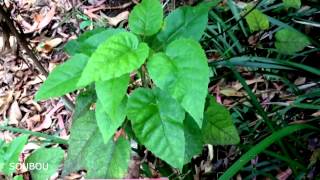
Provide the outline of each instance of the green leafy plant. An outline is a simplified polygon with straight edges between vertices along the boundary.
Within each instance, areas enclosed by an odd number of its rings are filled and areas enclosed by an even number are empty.
[[[11,142],[10,143],[0,142],[0,172],[2,172],[6,175],[10,176],[15,172],[16,168],[16,166],[19,162],[19,156],[24,146],[27,142],[28,140],[28,136],[26,135],[24,135],[16,138]]]
[[[256,9],[250,5],[249,4],[247,8],[246,6],[246,11],[251,11],[245,18],[249,26],[249,27],[252,32],[255,31],[265,30],[269,28],[269,21],[267,16],[260,11],[261,10]],[[251,9],[254,8],[253,10]]]
[[[162,6],[158,0],[144,0],[139,4],[135,6],[129,17],[129,31],[122,29],[97,29],[86,32],[77,39],[69,42],[64,49],[71,55],[70,59],[53,70],[36,95],[36,100],[42,100],[63,95],[78,89],[83,89],[76,101],[76,107],[69,142],[68,154],[64,166],[63,175],[80,170],[87,170],[87,178],[119,178],[125,176],[130,158],[131,147],[129,141],[136,141],[171,166],[182,170],[183,166],[189,162],[193,156],[199,154],[204,144],[235,144],[239,142],[239,138],[228,111],[208,96],[209,70],[206,54],[198,42],[203,34],[208,22],[208,10],[217,3],[202,3],[194,7],[189,6],[181,7],[172,12],[163,20],[163,13]],[[114,136],[117,131],[123,135]],[[140,78],[138,82],[133,82],[136,78]],[[131,87],[129,92],[127,86]]]

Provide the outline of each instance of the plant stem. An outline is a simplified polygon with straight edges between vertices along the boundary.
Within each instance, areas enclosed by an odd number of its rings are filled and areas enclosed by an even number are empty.
[[[11,131],[13,132],[25,134],[29,134],[35,136],[45,138],[52,141],[53,142],[60,144],[63,144],[68,145],[68,141],[64,139],[60,138],[56,136],[46,134],[38,132],[35,132],[23,129],[11,127],[9,126],[0,126],[0,129],[5,130]]]
[[[148,87],[148,83],[146,78],[146,74],[144,73],[146,73],[146,69],[144,63],[139,70],[140,72],[141,78],[142,86],[146,88]]]

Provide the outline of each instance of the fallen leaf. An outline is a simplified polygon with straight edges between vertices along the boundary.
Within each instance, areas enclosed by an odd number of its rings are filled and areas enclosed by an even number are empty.
[[[33,129],[35,124],[39,123],[41,120],[41,116],[37,114],[27,119],[26,120],[27,125],[28,129]]]
[[[52,7],[39,24],[38,23],[37,29],[40,30],[47,26],[51,21],[53,18],[55,14],[56,8],[56,7],[54,4]]]
[[[20,119],[21,121],[22,115],[22,114],[20,110],[20,108],[17,101],[15,100],[14,100],[10,107],[9,111],[9,115],[8,120],[9,118],[9,124],[12,125],[18,125],[19,121]]]
[[[47,129],[51,126],[52,122],[52,119],[50,117],[46,117],[42,123],[38,126],[32,129],[32,131],[41,131],[45,129]]]
[[[122,12],[116,16],[114,17],[110,17],[106,16],[105,18],[107,19],[109,24],[112,26],[116,26],[121,22],[128,19],[129,13],[129,11],[125,11],[123,12]]]
[[[301,85],[305,84],[306,80],[306,78],[304,77],[298,77],[294,82],[295,85]]]
[[[260,82],[264,82],[264,78],[263,80],[260,76],[259,78],[250,80],[246,80],[246,84],[250,85],[256,83]],[[243,86],[242,85],[240,82],[237,82],[234,86],[233,84],[233,88],[236,90],[238,90],[242,89]]]
[[[0,114],[2,114],[7,111],[8,108],[10,103],[11,103],[13,96],[13,91],[8,91],[6,94],[2,95],[0,95]]]
[[[318,111],[314,113],[311,115],[314,117],[319,117],[320,115],[320,111]]]
[[[34,131],[40,131],[44,129],[48,129],[52,124],[52,120],[51,116],[53,116],[55,112],[64,106],[65,105],[61,103],[61,104],[56,105],[55,107],[45,114],[45,117],[42,123],[38,126],[32,129]]]
[[[225,89],[221,89],[220,92],[222,94],[229,97],[231,96],[238,97],[242,97],[246,94],[240,91],[235,90],[237,89],[229,88],[223,88]]]
[[[31,25],[24,20],[20,15],[19,20],[22,25],[26,29],[24,33],[31,33],[35,31],[41,30],[49,24],[52,20],[55,14],[56,8],[56,7],[54,4],[52,7],[45,15],[41,14],[36,14],[33,16],[33,20],[34,20],[33,24]]]
[[[50,53],[53,49],[54,48],[63,42],[63,39],[61,38],[53,38],[55,39],[48,40],[43,43],[40,43],[37,47],[37,51],[46,53]]]
[[[292,171],[289,167],[288,169],[284,171],[279,173],[276,177],[276,179],[281,180],[285,180],[289,178],[290,175],[291,177]]]

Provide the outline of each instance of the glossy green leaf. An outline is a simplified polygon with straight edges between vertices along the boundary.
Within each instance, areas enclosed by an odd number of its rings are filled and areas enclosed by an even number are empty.
[[[19,164],[19,156],[24,147],[28,140],[28,135],[23,135],[14,139],[13,141],[6,145],[3,146],[5,146],[5,150],[2,158],[3,162],[2,161],[3,165],[0,165],[4,168],[2,169],[0,169],[0,171],[6,175],[10,175],[9,176],[16,171],[16,166],[18,162]]]
[[[184,128],[185,144],[185,151],[184,164],[188,163],[191,161],[192,157],[201,153],[203,146],[202,138],[201,133],[201,129],[199,128],[194,120],[190,115],[186,115],[186,117],[184,121]]]
[[[112,36],[118,33],[126,31],[123,29],[112,29],[98,28],[93,30],[84,32],[84,33],[79,36],[78,39],[72,40],[67,43],[64,47],[64,49],[68,54],[73,55],[77,54],[78,53],[85,54],[89,56],[95,51],[98,46]]]
[[[207,109],[205,113],[205,120],[203,125],[202,130],[203,139],[206,144],[221,145],[226,145],[235,144],[239,143],[240,139],[237,130],[234,125],[230,114],[228,110],[223,106],[212,100],[210,105]]]
[[[169,92],[182,106],[196,121],[199,127],[202,126],[204,106],[209,80],[209,70],[206,56],[199,43],[190,39],[180,39],[175,41],[174,41],[167,46],[165,53],[157,53],[150,58],[147,65],[150,76],[157,86],[164,90]]]
[[[95,87],[97,96],[103,107],[103,108],[110,118],[114,121],[117,121],[114,119],[116,115],[119,108],[119,106],[126,94],[129,82],[129,74],[125,74],[121,76],[120,77],[111,79],[106,81],[99,81],[95,83],[96,85]]]
[[[197,6],[193,7],[188,6],[180,7],[172,12],[165,18],[163,27],[161,31],[157,34],[156,39],[153,46],[158,47],[155,49],[161,49],[171,42],[177,39],[182,38],[191,38],[197,41],[201,38],[206,28],[208,20],[208,12],[211,6],[207,3],[202,3]]]
[[[283,0],[284,6],[290,8],[290,7],[298,9],[301,7],[301,0]]]
[[[64,151],[60,148],[40,148],[31,154],[26,160],[26,164],[28,164],[29,169],[33,180],[42,180],[49,179],[57,170],[64,158]],[[39,163],[41,164],[41,168],[30,169],[31,168],[32,168],[31,164],[36,165],[34,164]]]
[[[303,50],[306,46],[310,44],[310,43],[307,37],[301,33],[293,30],[287,29],[283,29],[276,32],[275,37],[276,39],[275,46],[278,50],[280,53],[287,54],[293,54],[296,52]]]
[[[86,114],[73,122],[69,141],[68,155],[64,165],[63,176],[65,176],[72,172],[76,172],[79,170],[87,170],[86,178],[123,178],[127,172],[131,149],[128,141],[121,137],[115,142],[111,139],[105,144],[96,122],[94,113],[95,112],[91,111]]]
[[[153,35],[159,31],[161,27],[163,19],[163,13],[162,6],[159,0],[142,0],[142,2],[134,7],[129,17],[129,27],[131,31],[137,34],[147,36]]]
[[[259,10],[257,9],[253,9],[245,18],[248,24],[250,29],[252,32],[256,31],[265,30],[269,28],[269,22],[268,17]],[[247,9],[246,7],[246,11],[248,11],[254,7],[250,6]]]
[[[134,34],[127,32],[123,32],[115,35],[108,39],[106,42],[102,43],[92,55],[80,78],[78,85],[83,86],[87,85],[94,81],[104,81],[119,77],[125,74],[127,74],[138,68],[143,64],[147,57],[149,53],[149,49],[146,43],[139,43],[138,38]]]
[[[125,97],[119,105],[115,108],[111,119],[111,117],[107,112],[101,101],[98,101],[96,105],[96,116],[97,124],[104,140],[104,143],[107,143],[114,134],[119,127],[123,122],[125,120],[126,114],[126,108],[127,98]]]
[[[181,169],[184,163],[184,158],[185,144],[183,128],[183,122],[185,115],[184,111],[177,102],[163,91],[158,88],[152,89],[139,88],[135,90],[129,98],[127,111],[128,117],[131,121],[133,130],[139,141],[157,156],[172,166]]]
[[[55,97],[61,96],[67,93],[74,91],[80,87],[77,84],[82,72],[88,61],[88,57],[82,54],[78,54],[72,57],[64,63],[55,68],[49,75],[36,94],[35,97],[36,100],[42,100],[50,98]]]

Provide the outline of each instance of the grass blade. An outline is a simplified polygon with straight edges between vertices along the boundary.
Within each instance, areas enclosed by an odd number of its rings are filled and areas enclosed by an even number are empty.
[[[46,134],[38,132],[35,132],[23,129],[11,127],[9,126],[0,126],[1,131],[2,130],[6,130],[18,133],[27,134],[34,136],[45,138],[55,143],[62,144],[68,145],[68,141],[64,139],[60,138],[56,136]]]
[[[311,129],[317,129],[313,127],[308,125],[298,124],[294,125],[288,126],[280,130],[273,133],[253,147],[239,158],[219,179],[220,180],[227,180],[232,179],[233,176],[249,161],[255,157],[255,156],[263,151],[269,146],[275,142],[286,136],[291,134],[297,131],[308,128]]]

